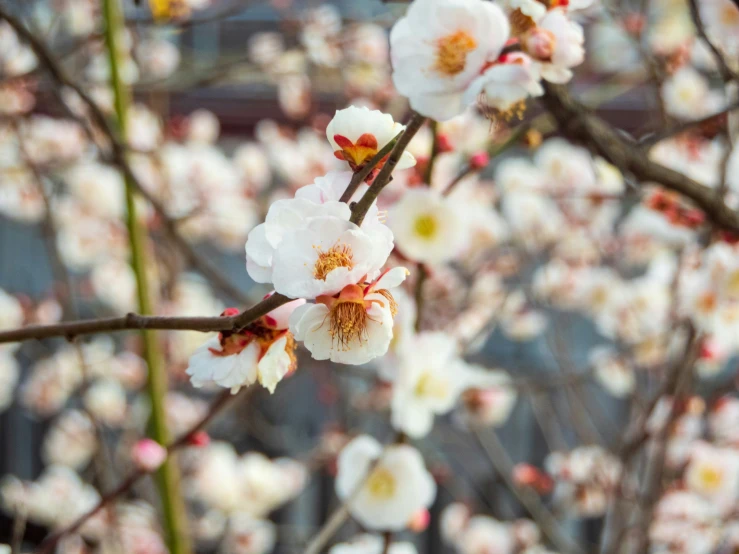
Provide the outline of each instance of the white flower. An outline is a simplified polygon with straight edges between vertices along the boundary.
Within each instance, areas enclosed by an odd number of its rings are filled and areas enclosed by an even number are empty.
[[[351,541],[334,545],[328,552],[328,554],[383,554],[384,541],[382,537],[376,535],[364,534],[354,537]],[[417,554],[417,550],[414,544],[410,542],[402,542],[392,541],[389,547],[386,554]]]
[[[572,68],[582,63],[584,59],[584,35],[582,27],[577,23],[570,20],[562,9],[555,8],[549,11],[539,23],[535,31],[548,36],[551,42],[550,54],[546,60],[542,60],[541,74],[544,79],[553,83],[567,83],[572,77]]]
[[[515,540],[509,525],[486,516],[476,516],[471,518],[468,524],[457,541],[457,549],[460,554],[475,554],[479,552],[485,552],[491,554],[513,554],[515,545]]]
[[[346,286],[360,282],[366,276],[370,279],[375,278],[393,248],[392,237],[387,234],[371,234],[351,222],[335,217],[316,217],[308,221],[305,226],[285,234],[282,242],[275,252],[273,265],[272,280],[276,291],[292,298],[315,298],[321,295],[332,295],[338,293]]]
[[[438,332],[424,332],[416,336],[401,355],[398,378],[394,384],[392,403],[392,423],[395,428],[415,438],[424,436],[431,431],[435,415],[450,412],[461,392],[467,384],[460,374],[466,369],[457,354],[457,343],[446,334]]]
[[[20,302],[16,297],[9,294],[0,288],[0,330],[7,330],[17,328],[22,326],[25,318],[23,307]],[[12,352],[16,350],[20,347],[19,343],[0,344],[0,353],[5,352]]]
[[[235,513],[229,519],[225,534],[219,550],[220,554],[267,554],[273,551],[277,536],[275,524],[268,520],[254,518],[248,514],[242,513]]]
[[[475,424],[480,425],[499,427],[507,421],[516,403],[517,393],[511,378],[505,371],[493,370],[480,366],[468,364],[463,364],[464,371],[460,377],[464,379],[466,391],[463,396],[468,416]]]
[[[465,93],[465,102],[469,104],[473,103],[479,98],[482,105],[496,109],[502,112],[507,112],[523,102],[529,97],[537,97],[543,94],[544,90],[540,82],[539,67],[524,53],[514,53],[502,56],[498,63],[494,64],[473,81]]]
[[[126,418],[127,410],[127,404],[125,391],[119,383],[111,379],[100,379],[88,388],[84,395],[83,402],[87,410],[99,421],[110,426],[117,426],[122,424]]]
[[[125,211],[124,198],[124,182],[119,172],[111,167],[95,162],[86,162],[75,165],[65,173],[64,179],[74,197],[91,213],[105,218],[120,219]]]
[[[706,443],[699,442],[694,445],[690,460],[685,472],[685,482],[690,489],[711,500],[721,509],[731,509],[739,499],[739,453],[730,448],[718,448]]]
[[[725,54],[727,62],[735,61],[739,52],[739,7],[730,0],[705,0],[698,4],[702,20],[709,36]],[[734,68],[738,67],[735,62]]]
[[[405,528],[415,513],[431,505],[436,495],[436,485],[431,475],[426,469],[420,453],[410,445],[391,445],[384,449],[380,443],[370,436],[363,435],[356,438],[346,445],[339,455],[337,465],[336,491],[340,499],[347,502],[352,516],[367,529],[397,531]]]
[[[633,368],[624,360],[620,358],[615,350],[609,347],[597,347],[592,350],[589,355],[589,361],[595,369],[595,375],[599,381],[610,394],[620,398],[628,396],[635,390],[636,384],[636,377]]]
[[[362,364],[386,353],[393,337],[393,319],[398,308],[390,290],[402,284],[408,273],[405,268],[397,267],[383,273],[376,281],[368,285],[347,285],[337,297],[327,296],[318,296],[316,304],[305,304],[294,311],[290,319],[290,328],[297,340],[302,341],[315,360],[329,359],[335,362],[355,365]]]
[[[212,144],[216,142],[220,133],[220,123],[217,116],[214,113],[204,109],[199,109],[190,114],[187,121],[187,137],[189,141],[204,144]]]
[[[509,26],[507,17],[495,3],[477,0],[415,0],[410,6],[405,17],[399,20],[393,27],[390,37],[394,84],[398,91],[409,98],[411,107],[423,115],[439,120],[445,120],[463,112],[466,106],[463,98],[465,89],[480,73],[487,63],[497,59],[509,36]]]
[[[45,435],[42,450],[43,459],[46,464],[58,464],[68,466],[77,469],[82,469],[89,462],[97,448],[97,440],[94,425],[90,418],[83,412],[76,410],[69,410],[60,415]]]
[[[667,113],[684,120],[690,120],[709,115],[720,110],[723,102],[718,94],[710,91],[708,80],[701,74],[690,66],[684,66],[663,82],[661,89],[661,93]]]
[[[466,225],[458,207],[453,201],[426,187],[409,190],[393,207],[388,216],[388,223],[394,234],[399,250],[406,256],[416,261],[434,264],[442,263],[457,257],[469,238]]]
[[[293,233],[302,235],[304,230],[314,218],[329,217],[337,218],[347,223],[351,216],[351,211],[347,204],[339,201],[353,176],[351,171],[340,172],[332,171],[321,177],[316,178],[315,182],[299,189],[294,198],[275,201],[270,207],[264,223],[254,228],[249,234],[246,245],[247,272],[257,282],[272,282],[276,251],[281,247],[292,248],[284,239],[286,235]],[[361,236],[372,241],[374,245],[373,252],[377,259],[371,262],[362,260],[380,268],[392,249],[392,233],[379,219],[378,209],[374,204],[367,213],[361,226]],[[367,189],[367,185],[362,184],[351,200],[358,200]]]
[[[19,369],[17,361],[8,351],[0,350],[0,414],[12,404],[14,397],[15,390],[19,376]]]
[[[327,127],[326,134],[329,141],[334,149],[334,153],[337,158],[347,161],[353,170],[357,170],[364,166],[371,158],[400,132],[404,130],[405,126],[394,121],[391,115],[363,107],[351,106],[345,109],[337,111]],[[403,152],[396,166],[397,169],[405,169],[415,165],[415,160],[411,152]],[[377,164],[376,169],[380,168],[383,164]]]
[[[336,216],[348,221],[350,214],[350,209],[346,204],[335,201],[328,201],[320,204],[301,198],[279,200],[271,204],[264,223],[257,226],[249,233],[246,243],[246,267],[251,278],[260,283],[266,283],[271,282],[273,260],[276,248],[281,244],[285,235],[290,231],[300,229],[313,217],[321,217]]]
[[[295,344],[292,334],[284,329],[285,322],[291,312],[305,302],[301,299],[288,303],[266,315],[239,332],[229,333],[224,332],[210,339],[198,348],[191,357],[186,372],[190,377],[192,385],[197,388],[214,383],[235,393],[243,386],[249,385],[257,381],[273,394],[278,382],[297,366],[294,354]],[[224,314],[233,315],[239,311],[225,310]]]
[[[298,494],[305,484],[307,477],[304,467],[293,460],[283,458],[271,460],[259,452],[251,452],[239,457],[231,444],[223,442],[213,442],[203,450],[197,460],[193,480],[193,491],[198,499],[213,508],[227,514],[247,514],[254,518],[263,518],[280,505]]]

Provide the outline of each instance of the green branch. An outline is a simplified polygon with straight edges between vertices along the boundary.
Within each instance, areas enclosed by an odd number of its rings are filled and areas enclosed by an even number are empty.
[[[169,457],[159,470],[156,479],[161,500],[168,546],[171,554],[187,554],[191,551],[186,526],[186,515],[180,485],[179,471],[173,458]],[[147,390],[151,406],[150,435],[159,444],[167,446],[170,442],[166,421],[164,404],[168,388],[166,369],[156,334],[153,330],[143,330],[144,355],[149,371]],[[105,21],[105,39],[108,55],[111,85],[113,89],[119,136],[125,142],[127,111],[129,102],[128,91],[120,76],[118,62],[118,40],[124,28],[118,0],[102,0],[103,13]],[[153,312],[147,273],[146,231],[137,217],[135,187],[127,177],[125,184],[127,215],[127,225],[131,250],[131,264],[136,276],[138,304],[140,313],[147,316]]]

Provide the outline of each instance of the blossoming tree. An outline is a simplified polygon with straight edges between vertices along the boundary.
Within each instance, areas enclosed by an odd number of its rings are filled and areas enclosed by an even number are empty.
[[[726,553],[739,550],[739,374],[732,362],[739,349],[739,9],[737,0],[418,0],[374,5],[375,20],[350,19],[329,1],[310,7],[293,0],[245,0],[228,4],[206,0],[0,2],[0,211],[3,226],[42,231],[47,260],[2,254],[10,275],[52,273],[51,284],[39,295],[17,284],[0,289],[0,408],[45,422],[39,452],[44,468],[16,468],[13,448],[3,449],[0,462],[15,467],[0,480],[0,503],[9,525],[0,528],[0,553],[264,554],[275,552],[382,554],[453,551],[461,554],[624,553]],[[168,106],[177,89],[215,85],[234,76],[270,87],[281,115],[266,119],[246,96],[238,106],[259,120],[248,135],[221,133],[219,116],[201,107],[183,116]],[[196,26],[222,22],[253,9],[272,13],[280,27],[240,37],[238,60],[189,71],[178,38]],[[598,109],[623,100],[639,109],[637,123]],[[329,502],[317,503],[316,484],[328,485]],[[329,92],[334,105],[327,110],[318,100]]]

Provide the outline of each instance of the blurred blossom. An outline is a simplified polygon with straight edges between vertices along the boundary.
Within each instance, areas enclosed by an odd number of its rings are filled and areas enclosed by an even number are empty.
[[[397,444],[383,448],[374,438],[362,434],[345,446],[338,458],[338,472],[336,482],[336,491],[340,499],[347,501],[351,514],[368,529],[397,531],[407,528],[417,510],[430,507],[436,495],[436,485],[424,465],[423,459],[418,451],[409,445]]]
[[[0,353],[0,414],[10,407],[14,400],[16,385],[19,379],[19,369],[18,364],[14,357],[6,351],[2,350]]]
[[[108,426],[115,427],[120,426],[125,420],[128,412],[125,391],[118,382],[110,379],[98,380],[90,386],[84,394],[83,401],[86,408],[92,415],[95,419]]]
[[[158,79],[163,79],[171,76],[176,70],[180,63],[180,52],[178,47],[171,42],[167,40],[159,38],[152,38],[152,39],[140,41],[136,47],[136,58],[140,67],[146,75]]]
[[[54,421],[51,427],[45,434],[42,450],[44,461],[50,465],[64,465],[78,470],[83,469],[88,464],[98,447],[97,439],[93,422],[85,413],[77,410],[67,410],[58,416]]]

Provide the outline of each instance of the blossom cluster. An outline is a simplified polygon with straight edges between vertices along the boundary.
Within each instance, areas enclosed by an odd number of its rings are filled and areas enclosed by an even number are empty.
[[[739,9],[732,0],[696,1],[701,33],[688,2],[653,0],[640,12],[620,13],[590,0],[413,0],[392,23],[347,21],[331,4],[302,10],[288,0],[272,0],[269,7],[290,22],[290,30],[254,32],[245,43],[246,81],[273,89],[282,116],[260,120],[245,141],[207,109],[171,116],[156,94],[183,76],[175,26],[206,6],[203,0],[149,1],[153,25],[129,25],[119,38],[118,67],[125,84],[145,90],[127,110],[124,161],[147,197],[135,200],[152,262],[144,269],[158,316],[217,316],[232,322],[245,306],[232,307],[169,246],[172,232],[198,253],[215,246],[219,270],[240,267],[239,282],[253,301],[279,299],[283,304],[243,325],[207,335],[197,330],[158,333],[170,390],[163,396],[166,425],[177,449],[145,438],[152,409],[145,388],[150,372],[136,337],[75,339],[47,350],[0,344],[0,412],[16,407],[45,425],[39,453],[46,468],[32,480],[6,476],[0,482],[0,505],[8,514],[60,531],[95,507],[102,497],[86,476],[105,482],[105,471],[153,473],[167,460],[179,469],[190,535],[199,548],[231,554],[268,554],[283,537],[271,514],[305,493],[315,468],[333,477],[335,495],[363,532],[325,549],[332,554],[414,554],[420,550],[403,532],[419,533],[437,524],[445,544],[459,554],[545,554],[558,545],[560,520],[614,519],[627,547],[649,544],[652,553],[708,554],[739,549],[739,405],[733,361],[739,349],[739,235],[712,221],[711,202],[695,202],[667,182],[645,181],[595,140],[583,145],[552,135],[547,115],[531,117],[530,107],[581,71],[614,76],[618,86],[649,88],[664,128],[622,140],[645,163],[685,177],[729,219],[739,206],[736,92],[723,77],[739,71]],[[54,271],[67,276],[51,295],[32,299],[8,286],[0,291],[0,330],[63,322],[75,314],[120,315],[136,310],[141,277],[129,265],[132,238],[126,226],[126,176],[84,100],[70,88],[58,91],[66,117],[44,108],[43,64],[7,21],[0,21],[0,212],[4,225],[44,229]],[[60,541],[58,552],[169,552],[153,499],[134,488]],[[80,41],[73,61],[85,90],[107,118],[115,114],[109,53],[100,39],[101,12],[93,0],[59,0],[60,20],[38,12],[36,26]],[[535,519],[493,517],[469,492],[486,499],[490,464],[468,468],[468,437],[487,454],[503,482]],[[214,413],[205,398],[212,389],[235,395],[246,387],[253,394],[208,434],[190,431]],[[522,449],[535,435],[522,429],[530,414],[547,442],[547,453],[519,462]],[[507,440],[515,433],[510,464],[484,441],[500,432]],[[332,117],[320,102],[337,88],[344,95]],[[307,398],[316,418],[290,428]],[[608,425],[608,416],[630,411],[630,425]],[[298,448],[317,426],[318,444]],[[610,87],[592,85],[608,97]]]

